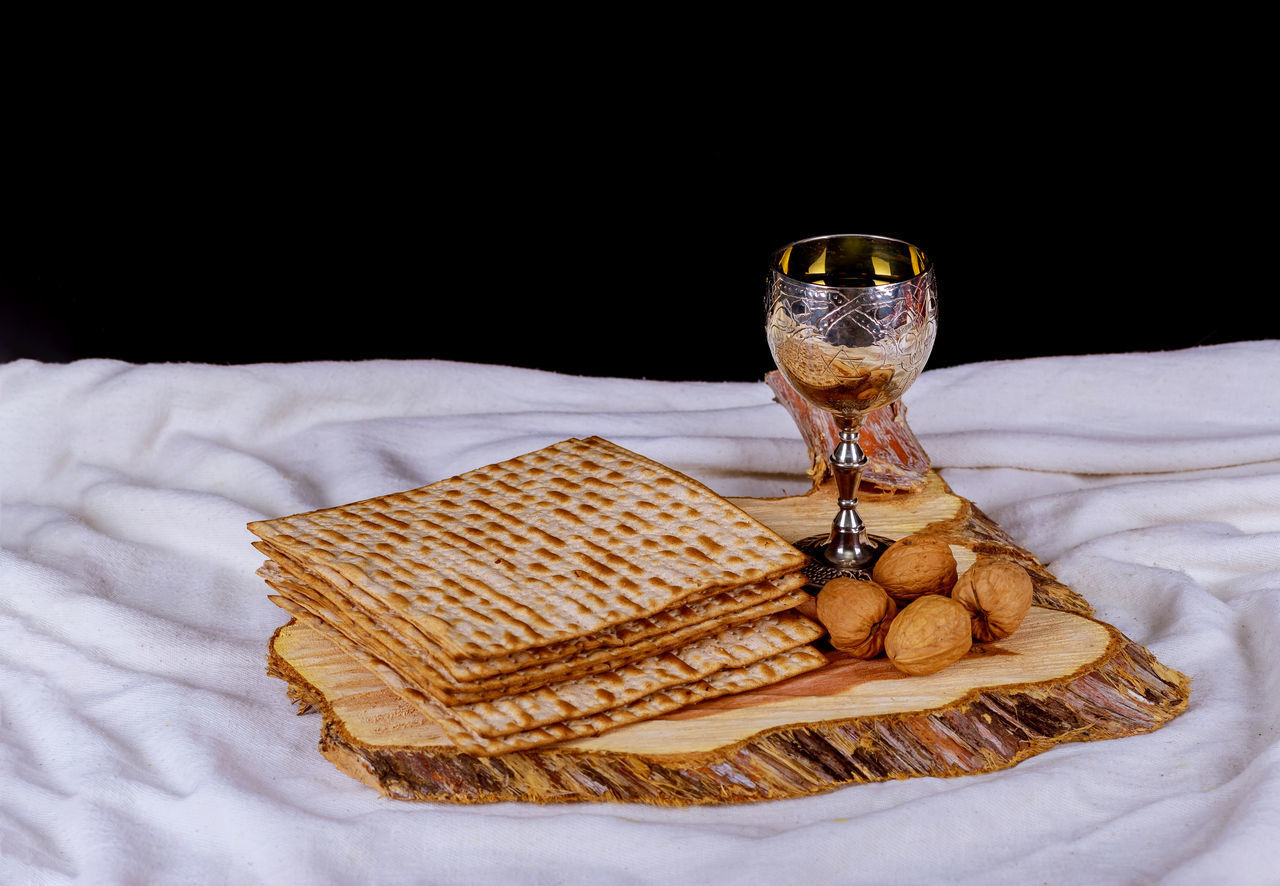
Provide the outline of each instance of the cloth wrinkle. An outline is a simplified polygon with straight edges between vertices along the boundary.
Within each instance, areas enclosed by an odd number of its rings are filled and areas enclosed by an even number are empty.
[[[266,674],[266,642],[287,616],[271,603],[246,523],[421,486],[567,438],[599,435],[686,473],[725,496],[779,497],[809,492],[809,455],[793,421],[765,384],[579,377],[494,364],[428,360],[326,361],[225,366],[85,360],[61,365],[22,360],[0,365],[0,883],[413,883],[522,886],[612,883],[1069,884],[1275,884],[1280,859],[1280,677],[1280,387],[1280,339],[1170,351],[1034,358],[927,369],[906,395],[907,420],[942,478],[1093,605],[1098,616],[1192,679],[1190,705],[1182,715],[1148,735],[1061,745],[994,774],[872,782],[799,799],[727,806],[409,804],[391,800],[342,773],[319,753],[319,715],[297,716],[282,683]]]

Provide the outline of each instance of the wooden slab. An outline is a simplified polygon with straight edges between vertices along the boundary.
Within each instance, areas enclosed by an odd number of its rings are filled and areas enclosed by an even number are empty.
[[[762,690],[718,699],[589,738],[493,757],[472,757],[450,747],[436,728],[322,636],[300,625],[285,625],[271,639],[269,672],[286,681],[301,711],[318,710],[322,716],[320,751],[342,771],[392,798],[456,803],[609,801],[680,805],[744,802],[806,795],[854,783],[925,775],[952,776],[1003,769],[1061,742],[1104,739],[1152,731],[1186,707],[1190,682],[1112,627],[1093,618],[1087,601],[1053,577],[967,500],[953,494],[933,471],[923,492],[864,497],[859,509],[872,532],[894,538],[922,530],[942,536],[952,545],[961,571],[982,556],[1014,557],[1028,567],[1036,584],[1036,606],[1013,637],[975,647],[963,660],[935,675],[908,677],[881,658],[863,662],[828,649],[828,666]],[[792,541],[826,530],[834,510],[834,491],[826,485],[805,495],[780,499],[735,499],[735,503]]]

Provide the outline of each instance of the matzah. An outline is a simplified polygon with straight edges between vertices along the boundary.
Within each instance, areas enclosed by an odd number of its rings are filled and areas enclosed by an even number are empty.
[[[302,609],[295,614],[348,652],[366,652],[379,662],[378,673],[388,685],[449,731],[456,727],[482,737],[497,737],[601,712],[639,699],[656,691],[706,677],[722,669],[740,667],[808,643],[822,635],[822,630],[816,623],[792,611],[761,618],[691,642],[678,649],[656,655],[599,674],[571,679],[481,702],[446,706],[421,691],[419,685],[399,672],[395,659],[373,644],[357,644],[319,619],[312,620]]]
[[[615,642],[587,646],[576,652],[546,660],[532,656],[538,649],[517,653],[504,671],[476,680],[458,681],[447,671],[450,664],[423,637],[412,635],[412,626],[392,617],[377,618],[355,603],[309,583],[293,579],[270,560],[258,571],[265,581],[282,596],[272,600],[292,614],[301,608],[347,635],[354,643],[378,637],[402,659],[409,650],[417,654],[408,668],[423,678],[421,688],[445,705],[483,700],[560,680],[602,672],[674,648],[720,630],[796,607],[810,598],[802,588],[775,593],[731,591],[608,630]]]
[[[803,645],[741,667],[725,668],[702,679],[664,688],[631,702],[587,716],[572,718],[495,737],[478,736],[436,712],[428,718],[438,724],[451,743],[462,752],[480,756],[486,756],[527,749],[570,739],[596,735],[611,729],[663,715],[701,701],[762,688],[819,668],[826,664],[826,657],[812,645]],[[395,678],[387,679],[385,663],[362,650],[343,647],[322,630],[317,632],[341,648],[356,662],[378,675],[386,685],[420,711],[424,709],[424,700],[396,688]]]
[[[570,440],[421,488],[333,508],[248,524],[252,532],[327,579],[336,575],[409,615],[451,656],[483,659],[583,636],[673,607],[687,597],[793,573],[808,559],[776,533],[694,480],[598,438]]]
[[[271,558],[258,572],[266,579],[276,581],[279,590],[280,573],[285,573],[299,585],[323,595],[339,606],[404,631],[405,641],[431,655],[435,664],[442,668],[444,681],[451,684],[468,684],[533,668],[606,646],[599,656],[609,656],[609,649],[623,651],[637,641],[715,619],[746,607],[785,597],[794,602],[776,607],[775,611],[802,603],[801,590],[809,579],[799,572],[730,589],[718,589],[685,599],[672,609],[646,616],[587,635],[498,657],[475,659],[453,657],[420,629],[407,609],[394,608],[340,577],[328,583],[295,559],[260,541],[254,544]]]
[[[267,560],[258,572],[277,593],[271,601],[339,647],[434,722],[465,752],[487,755],[580,736],[665,713],[700,699],[761,686],[822,665],[825,658],[808,644],[823,634],[821,626],[792,609],[805,599],[805,556],[772,531],[695,480],[599,438],[569,440],[417,489],[248,525]]]

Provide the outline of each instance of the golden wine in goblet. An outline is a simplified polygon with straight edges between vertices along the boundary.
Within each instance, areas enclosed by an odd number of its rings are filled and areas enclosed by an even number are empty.
[[[775,364],[794,389],[812,405],[834,414],[839,440],[829,459],[836,486],[837,511],[829,534],[797,543],[818,565],[815,575],[848,575],[866,578],[889,540],[871,535],[857,511],[859,481],[867,459],[858,438],[867,413],[898,400],[924,369],[937,333],[937,297],[933,263],[921,248],[897,239],[869,235],[849,234],[807,238],[778,249],[770,259],[766,297],[766,336]]]

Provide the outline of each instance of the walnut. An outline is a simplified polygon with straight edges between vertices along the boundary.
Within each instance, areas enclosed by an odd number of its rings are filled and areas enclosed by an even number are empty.
[[[921,535],[909,535],[891,544],[880,556],[873,569],[872,579],[883,587],[889,595],[901,604],[926,595],[948,595],[957,580],[957,563],[948,544],[940,538]]]
[[[931,594],[920,597],[903,607],[891,624],[885,638],[885,650],[891,662],[898,670],[911,675],[932,674],[956,662],[970,650],[972,643],[969,613],[965,607],[950,597]]]
[[[1027,614],[1032,603],[1034,587],[1030,576],[1022,566],[1010,560],[983,560],[974,564],[960,577],[952,590],[951,597],[963,605],[970,614],[973,638],[981,643],[1009,637],[1020,625]]]
[[[816,597],[816,611],[819,622],[827,629],[831,643],[837,649],[861,659],[869,659],[880,655],[884,647],[884,638],[898,609],[896,604],[881,587],[873,582],[844,577],[838,577],[827,582]]]

